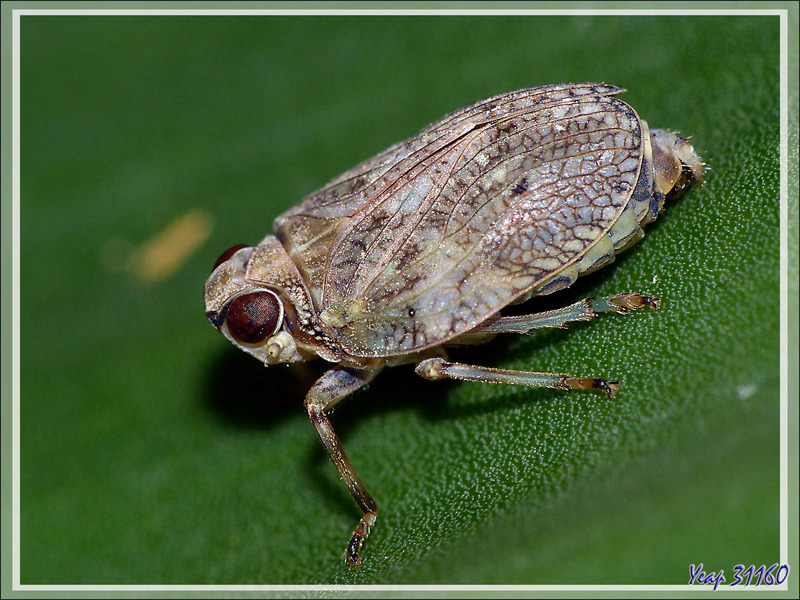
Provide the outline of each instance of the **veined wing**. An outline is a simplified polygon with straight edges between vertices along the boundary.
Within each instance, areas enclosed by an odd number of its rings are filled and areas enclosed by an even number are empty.
[[[479,102],[449,114],[412,137],[389,148],[336,178],[275,220],[274,230],[306,281],[316,306],[321,306],[329,255],[336,244],[339,253],[347,253],[348,243],[342,241],[342,231],[346,228],[348,219],[359,212],[368,213],[373,203],[380,203],[402,184],[411,170],[424,170],[439,152],[474,129],[507,116],[529,111],[532,105],[540,104],[544,107],[571,95],[607,95],[621,92],[623,88],[602,84],[557,84],[505,93]],[[358,244],[357,240],[350,239],[351,243]]]
[[[337,224],[326,260],[316,274],[325,276],[321,302],[323,320],[333,327],[345,351],[358,356],[392,356],[440,344],[470,330],[580,257],[615,223],[636,183],[641,162],[641,126],[638,116],[627,104],[611,96],[621,91],[620,87],[586,84],[533,88],[497,96],[449,115],[406,143],[415,150],[393,164],[363,188],[363,199]]]

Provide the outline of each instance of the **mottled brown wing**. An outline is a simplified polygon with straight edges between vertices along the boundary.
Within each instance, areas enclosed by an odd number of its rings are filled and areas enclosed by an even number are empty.
[[[411,149],[402,142],[371,158],[333,180],[320,190],[306,197],[301,203],[279,216],[274,223],[274,232],[305,279],[317,308],[321,305],[328,255],[333,243],[346,220],[362,207],[381,185],[381,175],[408,155]]]
[[[332,326],[345,351],[357,356],[392,356],[435,346],[466,332],[582,256],[615,222],[637,181],[641,159],[641,125],[635,112],[625,103],[610,96],[622,90],[611,86],[579,84],[534,88],[494,97],[449,115],[410,140],[367,162],[363,184],[353,185],[360,176],[354,169],[296,209],[293,215],[328,221],[325,239],[329,249],[324,263],[316,268],[315,286],[325,276],[316,297],[323,321]],[[344,185],[348,193],[334,198],[330,190]]]
[[[507,113],[523,110],[534,101],[547,101],[548,95],[570,87],[569,85],[551,85],[502,94],[479,102],[449,114],[412,137],[394,145],[336,178],[275,220],[274,230],[306,281],[316,306],[321,306],[329,253],[341,229],[348,219],[358,211],[368,209],[372,202],[380,202],[385,193],[391,193],[397,181],[408,171],[435,156],[439,151],[477,127],[493,121]],[[587,86],[601,94],[620,93],[623,89],[613,86],[597,84]]]

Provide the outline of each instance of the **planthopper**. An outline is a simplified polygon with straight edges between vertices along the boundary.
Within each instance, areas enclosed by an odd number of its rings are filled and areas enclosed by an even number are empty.
[[[647,306],[657,309],[661,300],[634,292],[583,300],[564,308],[519,316],[503,316],[503,308],[569,287],[579,275],[594,271],[643,238],[643,226],[655,220],[667,199],[703,177],[703,164],[688,141],[664,129],[651,129],[630,106],[616,96],[625,90],[609,84],[577,83],[534,87],[497,95],[456,111],[345,173],[274,220],[274,231],[255,246],[235,245],[221,255],[205,285],[205,312],[212,324],[237,347],[268,365],[320,358],[332,365],[308,391],[304,404],[317,435],[362,513],[344,553],[348,565],[360,564],[360,550],[377,517],[377,505],[346,455],[328,417],[338,402],[369,382],[383,367],[413,363],[417,374],[432,381],[443,378],[566,389],[598,389],[612,397],[620,384],[600,378],[511,370],[450,362],[445,351],[449,344],[476,344],[502,333],[524,334],[543,327],[565,327],[568,322],[590,320],[604,312],[624,313]]]

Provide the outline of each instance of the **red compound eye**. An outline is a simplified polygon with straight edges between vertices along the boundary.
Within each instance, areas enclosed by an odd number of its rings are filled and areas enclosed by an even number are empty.
[[[248,247],[247,245],[243,244],[239,244],[230,247],[224,252],[220,256],[215,263],[212,269],[212,272],[223,263],[229,259],[234,253],[240,249]]]
[[[233,338],[241,342],[249,344],[256,344],[263,341],[277,331],[282,315],[282,305],[274,293],[266,291],[236,297],[230,304],[225,319],[229,331]]]

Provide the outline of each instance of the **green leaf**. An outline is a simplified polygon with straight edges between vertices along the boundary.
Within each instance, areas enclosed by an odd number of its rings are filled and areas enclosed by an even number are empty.
[[[779,21],[777,16],[575,16],[235,17],[22,16],[21,409],[21,578],[28,584],[301,584],[344,583],[535,584],[686,584],[691,564],[730,574],[735,564],[772,565],[779,556]],[[216,335],[203,316],[202,287],[216,257],[233,243],[258,243],[277,215],[339,173],[462,105],[510,89],[563,81],[605,81],[628,88],[625,98],[651,125],[687,134],[709,167],[706,181],[669,206],[637,247],[560,295],[526,305],[533,311],[567,304],[582,297],[636,291],[662,297],[662,308],[525,337],[511,336],[454,355],[474,364],[608,377],[622,382],[619,396],[420,380],[409,366],[390,369],[336,412],[333,421],[351,458],[381,507],[360,568],[347,570],[340,557],[359,514],[308,424],[301,399],[324,365],[265,369]],[[127,267],[141,244],[190,211],[206,211],[214,230],[200,250],[162,282],[142,281]]]

